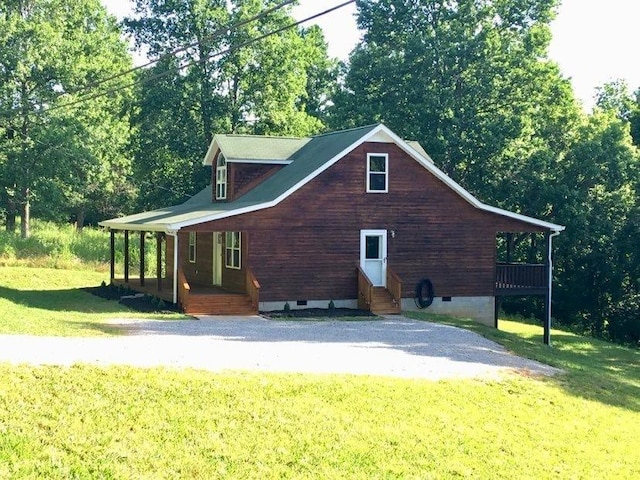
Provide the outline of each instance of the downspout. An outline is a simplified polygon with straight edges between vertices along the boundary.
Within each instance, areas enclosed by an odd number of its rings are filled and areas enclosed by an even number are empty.
[[[174,237],[173,260],[173,303],[177,305],[178,301],[178,231],[167,231],[167,235]]]
[[[548,248],[548,276],[547,307],[546,317],[545,320],[547,323],[545,326],[545,332],[549,332],[548,334],[548,338],[545,338],[545,342],[547,345],[551,345],[550,335],[551,327],[551,315],[552,309],[551,305],[552,297],[552,280],[553,274],[552,251],[552,241],[553,237],[560,235],[561,231],[555,231],[549,235]]]

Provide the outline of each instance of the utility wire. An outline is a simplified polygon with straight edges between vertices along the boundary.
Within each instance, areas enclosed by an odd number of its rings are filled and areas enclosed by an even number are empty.
[[[153,65],[167,58],[174,56],[198,45],[198,41],[184,46],[167,53],[160,55],[157,59],[151,60],[145,63],[114,75],[81,87],[71,92],[65,92],[75,94],[83,91],[92,89],[110,81],[135,72]],[[263,18],[269,14],[285,7],[295,2],[297,0],[288,0],[269,8],[247,19],[235,23],[229,26],[218,29],[203,38],[206,41],[215,39],[225,33],[237,29],[242,26]]]
[[[325,15],[355,2],[357,0],[349,0],[324,11],[306,18],[286,25],[280,28],[257,37],[237,45],[232,46],[224,50],[216,52],[203,59],[191,61],[179,66],[177,70],[179,71],[204,61],[208,61],[212,59],[251,45],[271,36],[275,35],[292,28]],[[114,94],[122,90],[139,85],[147,84],[172,73],[173,69],[168,71],[161,72],[148,78],[139,80],[91,95],[85,95],[73,101],[56,105],[44,110],[47,112],[69,107],[105,96]]]

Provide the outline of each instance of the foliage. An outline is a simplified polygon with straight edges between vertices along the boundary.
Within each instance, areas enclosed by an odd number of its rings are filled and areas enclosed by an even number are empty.
[[[211,374],[203,371],[80,366],[64,367],[0,366],[0,476],[12,478],[134,477],[261,478],[379,478],[573,478],[634,479],[640,466],[637,454],[640,442],[636,434],[640,383],[638,352],[586,338],[553,332],[555,349],[540,345],[540,328],[503,322],[509,332],[496,332],[510,348],[527,349],[532,355],[552,360],[568,372],[549,379],[516,374],[502,380],[446,381],[439,382],[359,376],[233,373]]]
[[[134,144],[137,176],[145,186],[141,204],[144,208],[179,202],[208,184],[211,179],[199,164],[215,133],[245,133],[291,135],[305,135],[319,131],[323,127],[320,119],[335,66],[327,56],[327,45],[319,28],[285,30],[275,35],[268,34],[294,22],[286,9],[277,10],[256,20],[248,21],[277,2],[261,0],[238,0],[233,2],[196,0],[182,0],[170,3],[153,0],[136,0],[135,16],[125,21],[126,28],[135,38],[138,46],[144,45],[153,57],[161,56],[161,61],[141,75],[142,85],[140,92],[141,104],[133,122],[139,134]]]
[[[120,333],[117,328],[108,324],[108,319],[119,318],[138,318],[177,319],[185,317],[177,314],[168,315],[135,313],[119,303],[100,298],[83,291],[83,287],[95,286],[105,279],[105,274],[79,269],[71,270],[18,267],[0,267],[0,334],[24,334],[48,336],[93,336],[116,335]]]
[[[637,189],[640,185],[639,152],[632,144],[627,123],[615,116],[614,112],[596,111],[584,121],[578,130],[576,137],[561,165],[554,190],[559,197],[556,201],[556,214],[567,224],[567,233],[558,237],[556,263],[558,283],[556,290],[555,314],[564,322],[580,325],[587,331],[600,336],[606,333],[607,317],[613,306],[640,293],[640,263],[638,258],[637,239],[640,233],[638,220],[639,198]],[[640,324],[640,316],[636,316],[635,324]]]
[[[359,1],[358,26],[364,30],[364,42],[352,52],[343,90],[337,94],[331,118],[335,125],[359,125],[380,120],[404,138],[419,140],[440,167],[483,200],[518,211],[535,215],[548,212],[549,206],[542,197],[541,184],[550,176],[559,149],[567,143],[572,126],[578,119],[579,113],[569,82],[561,77],[557,66],[546,60],[546,50],[550,40],[549,25],[557,2],[553,0],[524,0],[517,2],[464,0],[459,2],[407,2],[399,0]]]
[[[110,254],[110,240],[109,233],[103,229],[97,228],[85,228],[82,232],[78,232],[71,224],[58,224],[34,219],[32,233],[29,239],[24,239],[14,233],[0,231],[0,265],[9,266],[23,266],[70,269],[90,269],[104,272],[109,270]],[[116,235],[115,255],[116,273],[122,273],[124,266],[124,239],[122,235]],[[132,275],[139,269],[140,260],[139,242],[130,241],[130,264]],[[156,263],[155,249],[147,248],[145,252],[146,276],[154,276]]]
[[[115,22],[98,0],[29,0],[20,2],[4,2],[0,9],[0,41],[8,47],[0,50],[0,132],[5,132],[0,139],[1,194],[9,231],[13,229],[15,216],[19,209],[22,219],[21,228],[23,237],[29,236],[31,202],[41,206],[41,212],[51,211],[53,218],[75,214],[81,228],[85,213],[91,210],[103,214],[114,210],[108,200],[122,200],[116,193],[125,191],[129,160],[125,149],[128,139],[126,107],[127,90],[111,93],[108,98],[89,98],[87,86],[130,67],[131,60]],[[82,99],[81,105],[73,108],[64,105]],[[128,81],[125,75],[120,81]]]

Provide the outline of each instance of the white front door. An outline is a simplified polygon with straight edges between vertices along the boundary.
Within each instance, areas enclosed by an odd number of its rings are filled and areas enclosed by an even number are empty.
[[[387,245],[387,230],[361,230],[360,240],[360,266],[374,286],[381,286],[386,287]]]
[[[213,262],[212,266],[213,276],[213,285],[220,286],[222,285],[222,264],[223,260],[222,255],[222,232],[213,232],[213,250],[212,254]]]

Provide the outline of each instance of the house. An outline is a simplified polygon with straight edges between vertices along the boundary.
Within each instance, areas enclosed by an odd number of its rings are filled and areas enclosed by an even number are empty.
[[[360,307],[384,314],[428,306],[432,312],[469,316],[490,326],[496,323],[496,299],[504,295],[542,295],[551,303],[551,238],[565,227],[485,205],[437,168],[419,144],[401,139],[385,125],[379,124],[305,138],[289,138],[216,134],[204,158],[204,165],[211,165],[211,186],[179,205],[100,222],[111,230],[111,278],[142,290],[150,289],[181,305],[186,312],[195,314],[238,313],[312,307]],[[498,263],[496,241],[506,235],[525,233],[544,237],[545,261],[533,264]],[[140,232],[140,248],[145,249],[145,238],[155,233],[159,276],[155,279],[133,278],[129,275],[129,232]],[[114,234],[125,232],[125,279],[114,279]]]

